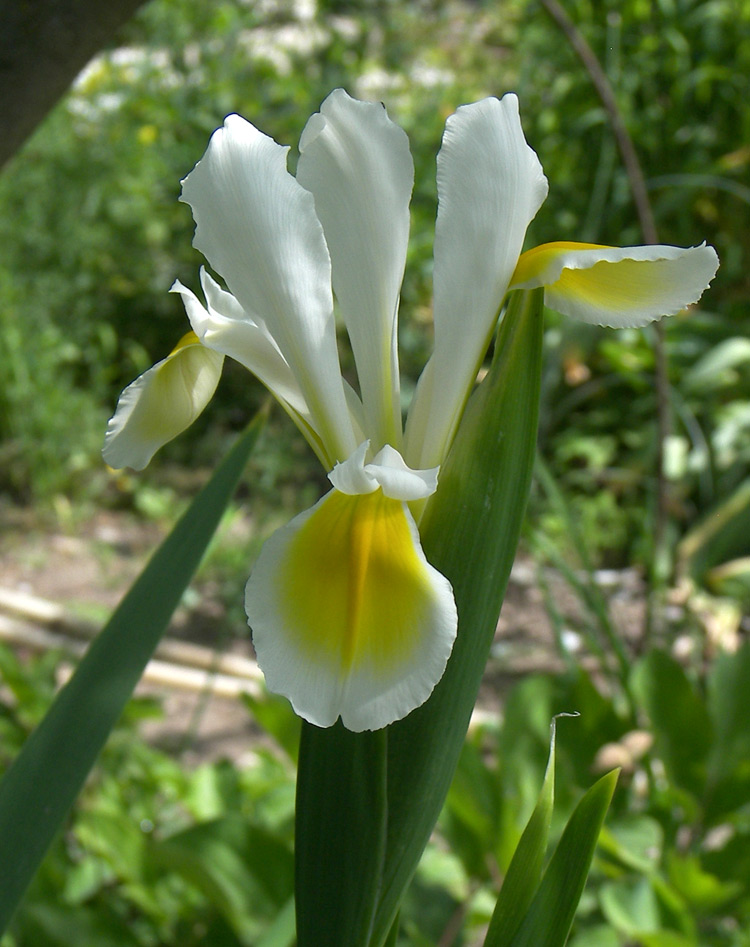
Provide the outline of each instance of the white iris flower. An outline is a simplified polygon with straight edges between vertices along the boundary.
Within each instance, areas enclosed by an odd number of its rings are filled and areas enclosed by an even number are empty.
[[[271,689],[287,696],[299,714],[318,726],[331,726],[339,717],[350,730],[378,729],[402,717],[425,701],[442,675],[456,635],[457,615],[450,583],[425,560],[413,514],[437,488],[438,469],[447,454],[508,290],[546,286],[546,304],[571,316],[610,326],[640,326],[698,300],[719,265],[713,248],[642,247],[622,249],[568,243],[550,244],[522,253],[525,231],[547,195],[547,182],[537,156],[524,139],[514,94],[461,107],[448,120],[437,161],[438,207],[434,248],[434,352],[423,373],[403,429],[400,407],[397,335],[399,296],[407,250],[413,167],[407,137],[379,104],[357,101],[336,89],[310,119],[302,135],[296,179],[287,170],[287,150],[235,114],[212,137],[205,155],[183,182],[182,199],[191,205],[196,225],[194,242],[229,290],[201,270],[205,306],[189,289],[175,282],[193,328],[172,353],[124,390],[108,428],[103,455],[110,466],[143,469],[158,448],[190,425],[214,393],[225,355],[235,358],[268,387],[295,422],[329,473],[332,489],[313,508],[292,520],[266,542],[247,586],[246,607],[258,659]],[[358,393],[341,378],[334,317],[334,295],[352,346],[359,386]]]

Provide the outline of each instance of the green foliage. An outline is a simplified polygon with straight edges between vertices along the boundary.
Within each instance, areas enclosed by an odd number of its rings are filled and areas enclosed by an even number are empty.
[[[580,709],[580,718],[560,723],[557,741],[557,808],[569,812],[577,793],[590,784],[592,771],[618,764],[624,768],[571,936],[570,947],[681,945],[685,947],[741,947],[750,931],[747,810],[750,797],[746,726],[750,688],[750,647],[746,642],[736,654],[723,653],[709,667],[703,683],[662,651],[650,651],[632,667],[631,704],[618,692],[606,698],[581,670],[559,677],[538,676],[525,679],[508,697],[501,731],[486,726],[473,731],[462,756],[440,824],[440,832],[463,869],[464,890],[472,892],[471,903],[477,910],[496,876],[504,874],[532,806],[543,768],[548,717],[562,709]],[[465,931],[477,930],[489,916],[466,911]],[[550,834],[557,836],[562,826],[556,817]],[[547,943],[540,935],[534,943]]]
[[[0,180],[0,490],[23,500],[93,494],[161,516],[175,495],[157,475],[107,477],[97,453],[106,419],[122,386],[168,351],[184,329],[179,301],[165,292],[175,277],[194,287],[201,258],[190,249],[192,224],[178,188],[226,113],[237,110],[281,142],[296,142],[306,119],[334,86],[383,99],[410,136],[417,169],[400,333],[406,394],[429,352],[431,243],[435,211],[434,157],[445,116],[463,101],[518,90],[527,138],[539,153],[551,183],[550,198],[531,229],[530,244],[563,238],[625,245],[643,240],[606,115],[582,68],[536,0],[490,3],[326,0],[308,11],[285,0],[255,5],[223,0],[152,0],[128,28],[120,47],[101,55]],[[566,675],[527,678],[507,697],[502,727],[477,727],[464,746],[436,835],[419,866],[395,925],[391,905],[380,922],[389,947],[481,943],[500,887],[543,783],[549,721],[556,712],[579,710],[580,720],[560,726],[554,839],[608,752],[625,769],[572,933],[571,947],[747,947],[750,942],[749,646],[687,670],[666,651],[648,651],[633,666],[611,624],[605,596],[591,579],[596,566],[650,561],[656,443],[653,345],[649,332],[610,333],[547,316],[540,433],[541,472],[531,506],[533,547],[560,568],[587,611],[587,644],[602,660],[602,683],[570,664]],[[661,240],[681,244],[707,241],[716,245],[723,264],[705,306],[665,324],[675,420],[666,455],[674,538],[686,532],[680,563],[695,581],[747,602],[747,471],[750,460],[750,370],[748,296],[750,121],[746,87],[750,46],[737,41],[750,27],[748,0],[572,0],[565,5],[605,66],[644,168]],[[276,749],[258,749],[253,766],[204,765],[193,773],[134,738],[139,719],[153,710],[141,701],[131,704],[18,913],[2,947],[212,944],[280,947],[293,943],[291,836],[298,725],[282,701],[248,702]],[[0,763],[7,765],[53,698],[55,654],[27,666],[1,649]],[[318,490],[307,457],[276,422],[253,467],[253,505],[267,523]],[[229,367],[208,417],[162,453],[167,464],[206,465],[264,397],[244,372]],[[247,551],[215,551],[211,567],[226,583],[245,581]],[[643,751],[644,726],[652,733],[652,748]]]
[[[603,696],[585,673],[527,678],[509,694],[502,726],[489,721],[471,728],[437,831],[422,860],[401,912],[399,947],[435,947],[450,928],[456,944],[482,944],[502,877],[513,878],[509,866],[544,779],[550,717],[573,707],[583,715],[559,722],[556,747],[557,799],[550,835],[554,842],[596,769],[618,763],[624,768],[570,939],[570,947],[680,945],[684,947],[743,947],[750,922],[747,807],[750,793],[746,720],[750,690],[750,648],[746,643],[735,655],[723,654],[710,665],[705,687],[662,652],[650,652],[633,667],[634,706],[616,696]],[[267,696],[255,703],[272,747],[255,749],[252,763],[242,768],[225,761],[189,769],[135,738],[137,725],[157,711],[145,701],[131,703],[61,836],[57,838],[2,947],[100,942],[119,945],[228,944],[285,943],[291,925],[289,863],[293,823],[295,739],[288,734],[298,724],[286,703]],[[5,650],[0,655],[3,677],[13,694],[2,703],[3,744],[14,750],[41,717],[54,690],[54,655],[24,665]],[[693,730],[679,724],[679,706],[713,739],[696,743],[691,765],[686,765]],[[653,732],[653,745],[638,728],[645,721]],[[25,701],[27,693],[39,695],[36,704]]]
[[[80,790],[98,754],[130,696],[193,575],[236,486],[261,425],[260,418],[248,428],[143,571],[77,667],[74,674],[22,748],[0,784],[0,830],[5,858],[0,864],[0,929],[4,929],[66,814]]]
[[[292,893],[293,769],[276,753],[258,748],[252,769],[239,770],[225,760],[189,768],[137,738],[140,723],[161,713],[153,703],[142,698],[130,702],[64,828],[54,842],[2,942],[3,947],[62,947],[82,944],[143,947],[209,944],[292,947],[294,919],[286,907]],[[9,689],[0,704],[4,741],[9,750],[20,744],[43,715],[54,692],[54,653],[30,662],[21,662],[5,649],[0,654],[0,669]],[[25,699],[29,691],[39,696],[35,706]]]
[[[224,0],[152,0],[129,26],[119,48],[100,55],[0,180],[0,369],[6,382],[0,395],[1,489],[42,499],[62,490],[102,492],[98,451],[104,422],[122,386],[171,349],[184,325],[179,300],[165,292],[175,277],[194,287],[200,258],[190,247],[192,225],[188,209],[177,202],[180,179],[190,170],[225,113],[239,111],[282,142],[295,142],[308,115],[335,85],[383,99],[410,136],[416,167],[410,254],[402,300],[401,346],[406,395],[429,350],[431,244],[435,210],[434,158],[445,115],[463,101],[512,89],[520,92],[526,136],[539,153],[552,185],[529,242],[570,238],[617,244],[641,242],[629,190],[603,109],[582,67],[536,0],[491,5],[431,0],[415,5],[375,0],[349,5],[329,1],[306,9],[287,0],[255,6]],[[750,129],[743,77],[748,73],[747,50],[735,41],[750,24],[747,0],[661,3],[575,0],[567,9],[604,64],[643,164],[663,242],[716,244],[723,264],[708,303],[722,313],[671,320],[667,328],[678,416],[672,444],[675,522],[681,530],[737,484],[748,461],[750,385],[746,353],[750,195],[745,184]],[[642,514],[653,498],[654,417],[653,358],[647,333],[612,334],[550,321],[542,416],[542,450],[585,528],[594,558],[604,565],[649,558]],[[260,401],[258,389],[240,369],[227,371],[208,419],[164,450],[163,459],[199,465],[212,459],[223,431],[239,427]],[[559,518],[541,501],[531,509],[549,536],[565,537]]]

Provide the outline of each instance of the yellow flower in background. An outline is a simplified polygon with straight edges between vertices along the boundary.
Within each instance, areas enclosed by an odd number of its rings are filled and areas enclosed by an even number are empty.
[[[104,457],[111,466],[145,467],[155,451],[187,426],[211,398],[226,354],[242,364],[269,388],[299,428],[327,470],[333,488],[313,508],[292,520],[266,542],[246,588],[246,609],[260,666],[271,689],[288,696],[299,715],[322,727],[339,719],[351,730],[377,729],[401,718],[426,700],[445,669],[456,633],[457,615],[450,583],[425,560],[413,514],[438,488],[439,467],[446,457],[508,290],[545,286],[546,304],[574,317],[607,325],[641,325],[697,301],[719,265],[713,248],[638,247],[624,250],[572,243],[550,244],[521,253],[527,227],[547,195],[547,182],[537,157],[524,138],[514,94],[461,107],[448,120],[438,160],[438,207],[434,251],[435,350],[421,377],[404,428],[401,419],[397,343],[398,305],[407,251],[413,166],[406,135],[379,104],[357,101],[336,89],[310,119],[302,135],[296,179],[286,168],[287,150],[234,114],[213,135],[205,155],[183,183],[182,199],[191,205],[196,226],[194,243],[228,287],[200,271],[205,304],[177,282],[194,334],[123,392],[105,440]],[[353,349],[359,391],[343,380],[337,354],[334,296]]]

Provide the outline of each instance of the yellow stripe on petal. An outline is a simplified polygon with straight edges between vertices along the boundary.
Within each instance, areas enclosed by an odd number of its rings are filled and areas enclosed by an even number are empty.
[[[181,350],[190,345],[202,344],[194,331],[190,330],[181,338],[169,354],[168,357],[174,355]]]
[[[521,254],[511,280],[510,289],[529,289],[549,285],[550,279],[553,283],[559,277],[559,264],[556,268],[555,276],[551,274],[550,270],[566,251],[594,250],[609,249],[600,245],[583,243],[558,241],[540,245]]]
[[[334,491],[298,532],[280,581],[284,602],[284,618],[299,647],[313,660],[319,658],[338,663],[344,675],[370,664],[377,673],[386,673],[412,659],[418,643],[417,632],[429,610],[431,596],[430,583],[422,561],[417,556],[402,502],[385,497],[380,489],[370,494],[353,496]]]
[[[718,258],[713,248],[705,245],[689,248],[651,246],[616,248],[574,243],[549,243],[521,254],[510,289],[526,289],[545,286],[545,305],[564,314],[585,322],[616,327],[643,326],[662,316],[676,313],[697,301],[712,279],[718,267]]]
[[[424,559],[413,520],[404,502],[387,497],[379,489],[364,495],[347,495],[333,489],[313,508],[276,533],[265,546],[247,586],[246,605],[258,659],[270,689],[287,695],[298,713],[318,726],[330,726],[340,715],[345,726],[353,730],[378,729],[406,715],[426,699],[443,673],[455,635],[457,617],[450,584]]]
[[[193,332],[188,332],[178,343],[167,358],[156,364],[127,387],[120,396],[115,414],[109,421],[103,449],[104,461],[116,470],[126,466],[140,471],[147,465],[156,451],[183,431],[199,416],[214,393],[221,374],[224,356],[203,346]]]

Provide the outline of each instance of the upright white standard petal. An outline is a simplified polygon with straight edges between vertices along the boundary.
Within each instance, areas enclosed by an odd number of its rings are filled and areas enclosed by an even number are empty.
[[[194,244],[223,278],[242,308],[263,321],[297,380],[318,433],[326,447],[330,462],[347,457],[358,443],[347,408],[338,359],[332,303],[330,261],[322,227],[315,213],[312,195],[298,184],[286,167],[287,147],[282,147],[237,115],[230,115],[212,137],[205,155],[183,182],[182,199],[191,205],[196,225]]]
[[[368,432],[378,444],[401,444],[401,421],[396,337],[398,302],[406,258],[409,229],[409,205],[415,174],[406,133],[389,119],[383,105],[354,100],[339,88],[324,101],[319,112],[310,117],[301,138],[297,180],[312,193],[331,256],[333,287],[348,331],[356,364]]]
[[[135,470],[144,469],[158,449],[184,431],[200,415],[215,391],[221,374],[224,356],[205,347],[200,342],[193,331],[184,336],[167,358],[159,362],[129,385],[120,396],[115,413],[109,421],[102,452],[105,462],[115,469],[129,467]]]
[[[437,169],[439,201],[434,250],[434,305],[435,349],[412,403],[406,432],[405,457],[418,467],[430,467],[443,460],[486,350],[499,309],[519,257],[527,228],[547,195],[547,182],[536,154],[527,144],[522,131],[516,95],[507,94],[501,100],[490,98],[460,108],[447,121]]]
[[[521,255],[510,287],[527,289],[545,286],[545,305],[561,313],[586,322],[619,328],[645,325],[665,315],[672,315],[698,300],[716,273],[719,263],[715,250],[709,246],[682,248],[662,245],[620,248],[562,242],[541,245]]]
[[[275,533],[266,543],[246,587],[246,609],[259,662],[271,690],[288,696],[296,712],[319,727],[331,726],[340,716],[346,728],[356,731],[379,729],[406,715],[427,699],[444,671],[456,635],[457,615],[450,583],[426,561],[406,501],[432,492],[436,484],[436,471],[411,471],[391,447],[366,464],[366,442],[332,472],[329,478],[348,492],[333,488],[318,504]]]

